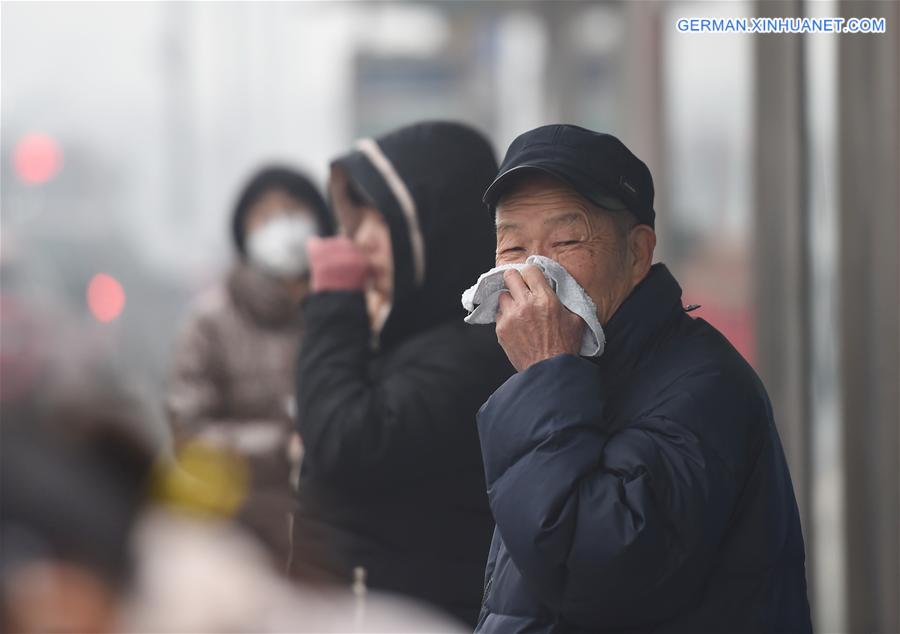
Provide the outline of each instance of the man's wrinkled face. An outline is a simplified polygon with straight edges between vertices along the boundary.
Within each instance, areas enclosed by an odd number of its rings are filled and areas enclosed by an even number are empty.
[[[600,323],[604,326],[635,285],[633,272],[634,260],[629,250],[629,235],[620,236],[611,212],[599,209],[561,182],[548,176],[536,175],[516,186],[499,201],[496,212],[497,243],[496,264],[520,263],[532,255],[542,255],[555,260],[564,266],[595,302]]]

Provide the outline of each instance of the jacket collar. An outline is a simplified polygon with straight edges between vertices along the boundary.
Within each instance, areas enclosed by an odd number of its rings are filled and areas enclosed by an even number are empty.
[[[639,361],[649,342],[677,312],[682,310],[682,289],[664,264],[658,263],[653,265],[647,275],[633,290],[605,326],[606,346],[603,355],[598,359],[598,363],[617,372],[624,372],[631,368]]]
[[[259,327],[274,329],[298,327],[302,321],[302,313],[299,308],[299,301],[292,299],[286,291],[284,285],[276,278],[241,260],[232,269],[228,276],[226,284],[232,302],[239,312]]]

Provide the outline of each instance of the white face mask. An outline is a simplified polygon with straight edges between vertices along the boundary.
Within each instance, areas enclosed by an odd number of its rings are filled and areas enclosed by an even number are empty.
[[[318,234],[316,222],[306,214],[282,213],[249,234],[247,241],[247,251],[250,261],[268,273],[281,277],[298,277],[308,272],[309,266],[306,245],[308,238]]]

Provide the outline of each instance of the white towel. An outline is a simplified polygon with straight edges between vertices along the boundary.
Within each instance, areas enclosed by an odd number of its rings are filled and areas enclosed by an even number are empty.
[[[605,345],[605,336],[596,314],[596,307],[593,301],[584,290],[561,264],[544,256],[534,255],[527,258],[524,263],[500,265],[481,275],[475,284],[462,294],[462,304],[470,313],[464,320],[471,324],[485,324],[494,322],[499,305],[500,292],[507,292],[503,277],[503,271],[513,268],[520,271],[526,264],[534,264],[542,271],[549,285],[556,293],[564,307],[581,317],[587,325],[584,332],[580,354],[584,356],[599,357],[603,353]]]

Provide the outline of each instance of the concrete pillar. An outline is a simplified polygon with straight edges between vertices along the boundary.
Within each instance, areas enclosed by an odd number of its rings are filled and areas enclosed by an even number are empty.
[[[897,461],[900,454],[900,420],[898,359],[900,348],[898,250],[900,191],[900,3],[845,0],[839,5],[843,17],[886,17],[886,34],[847,34],[839,36],[839,146],[840,190],[839,219],[841,333],[844,459],[846,471],[847,629],[853,632],[900,632],[900,468]]]
[[[809,320],[809,291],[810,279],[807,235],[808,215],[807,188],[807,146],[804,113],[804,65],[802,36],[765,33],[754,37],[756,64],[756,128],[754,245],[756,322],[758,330],[758,368],[773,403],[776,421],[790,467],[807,545],[810,541],[810,474],[809,369],[811,330]],[[757,15],[764,17],[795,17],[803,14],[799,0],[776,3],[764,1],[757,2]]]

